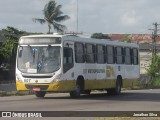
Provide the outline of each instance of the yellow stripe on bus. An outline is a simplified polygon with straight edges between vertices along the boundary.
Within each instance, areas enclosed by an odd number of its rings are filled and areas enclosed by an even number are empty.
[[[35,84],[31,83],[29,84],[28,82],[28,85],[36,85],[40,86],[47,85],[49,86],[47,90],[45,91],[61,92],[68,92],[74,90],[76,85],[76,80],[62,80],[60,81],[55,82],[48,84]],[[87,90],[94,90],[111,88],[115,88],[116,84],[115,81],[117,80],[85,80],[85,84],[84,89]],[[136,79],[132,80],[123,80],[123,86],[121,87],[132,87],[138,83]],[[28,90],[25,85],[25,83],[20,82],[17,80],[16,82],[17,90]]]

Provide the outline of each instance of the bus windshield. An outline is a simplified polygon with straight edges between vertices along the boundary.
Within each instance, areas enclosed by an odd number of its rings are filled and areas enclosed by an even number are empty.
[[[17,65],[19,70],[24,73],[41,74],[52,73],[56,71],[60,68],[60,47],[58,46],[20,46],[18,49],[17,61]]]

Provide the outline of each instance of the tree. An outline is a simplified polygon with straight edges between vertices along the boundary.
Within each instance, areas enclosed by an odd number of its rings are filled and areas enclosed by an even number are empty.
[[[48,2],[49,3],[45,5],[43,11],[44,17],[43,19],[39,18],[33,18],[34,23],[35,22],[38,22],[42,24],[46,23],[47,21],[49,31],[47,32],[50,33],[51,27],[52,25],[54,29],[58,32],[63,32],[66,28],[66,26],[64,25],[59,24],[59,22],[64,21],[70,18],[68,15],[61,15],[64,13],[60,10],[62,6],[63,5],[57,5],[57,3],[53,0],[52,0]]]
[[[147,68],[147,73],[152,79],[152,81],[155,77],[160,76],[160,56],[156,55],[154,55],[152,59],[152,63],[150,64],[148,70]]]
[[[107,35],[105,35],[101,33],[93,33],[91,36],[91,38],[102,39],[109,39],[111,38]]]
[[[28,34],[26,32],[22,31],[20,31],[17,29],[16,28],[7,26],[7,27],[6,29],[2,29],[2,32],[5,38],[5,40],[2,44],[1,53],[5,59],[7,61],[11,59],[11,57],[16,56],[15,53],[16,55],[16,51],[18,44],[18,40],[20,37],[20,36]]]
[[[1,46],[0,51],[0,56],[3,58],[2,61],[4,67],[8,66],[10,69],[14,69],[15,66],[16,54],[18,43],[18,39],[19,41],[20,36],[25,35],[29,34],[28,33],[23,31],[19,31],[19,30],[13,27],[9,27],[9,25],[6,29],[2,29],[2,33],[5,39]]]
[[[128,35],[124,35],[122,39],[123,42],[126,42],[131,43],[131,37]]]

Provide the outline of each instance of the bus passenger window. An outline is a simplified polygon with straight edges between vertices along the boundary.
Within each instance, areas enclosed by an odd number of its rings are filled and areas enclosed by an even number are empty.
[[[132,59],[134,65],[138,65],[138,51],[135,47],[132,51],[132,56],[133,54]]]
[[[95,63],[96,59],[95,55],[96,51],[95,50],[95,46],[91,44],[86,44],[86,62],[89,63]]]
[[[124,51],[125,53],[125,60],[124,58],[125,64],[130,65],[131,63],[131,49],[127,47],[127,49],[126,47]]]
[[[85,59],[84,58],[84,45],[81,43],[75,43],[75,59],[76,63],[84,63]]]
[[[73,67],[73,53],[72,48],[64,48],[64,52],[63,50],[64,54],[63,63],[63,72],[65,73],[66,72]]]
[[[97,52],[97,55],[96,53],[97,57],[97,63],[101,64],[105,63],[105,56],[104,58],[105,50],[105,46],[99,45],[97,45],[97,50],[96,48]]]
[[[116,63],[119,64],[123,64],[123,48],[121,47],[116,47],[116,52],[115,50],[116,54]]]
[[[106,46],[106,50],[107,56],[106,54],[107,59],[107,63],[110,64],[114,64],[115,63],[114,56],[114,47],[112,46]]]

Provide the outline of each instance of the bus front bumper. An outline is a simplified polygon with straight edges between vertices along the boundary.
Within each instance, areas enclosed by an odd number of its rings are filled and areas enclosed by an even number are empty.
[[[21,91],[22,90],[26,90],[39,91],[43,91],[58,92],[68,92],[74,90],[76,85],[76,81],[73,80],[69,81],[61,81],[50,83],[45,84],[41,83],[43,84],[39,83],[38,84],[36,83],[24,83],[17,80],[16,81],[16,86],[17,90]]]

